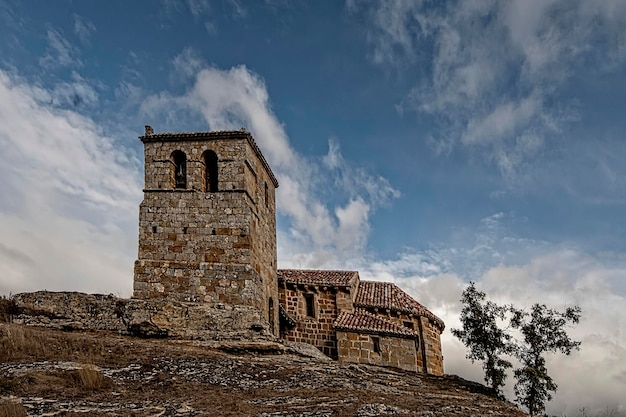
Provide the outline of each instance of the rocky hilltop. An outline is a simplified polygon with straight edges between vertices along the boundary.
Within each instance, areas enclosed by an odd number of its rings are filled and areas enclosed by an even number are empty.
[[[117,303],[90,298],[92,307],[74,307],[66,311],[50,311],[50,299],[77,300],[75,293],[38,293],[0,301],[0,355],[0,416],[261,416],[266,417],[309,416],[525,416],[514,404],[497,399],[482,385],[448,375],[439,377],[382,367],[342,364],[331,360],[310,345],[287,343],[263,335],[260,329],[250,330],[258,335],[253,338],[228,337],[196,340],[168,334],[148,320],[133,320],[126,307],[119,305],[115,314],[105,309]],[[106,329],[121,323],[129,327],[114,330]],[[236,318],[239,313],[230,311],[226,316]]]

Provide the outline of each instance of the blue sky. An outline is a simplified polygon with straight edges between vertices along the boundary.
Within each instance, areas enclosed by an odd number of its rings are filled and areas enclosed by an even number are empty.
[[[364,279],[394,280],[454,327],[458,324],[459,294],[470,279],[497,300],[526,306],[539,301],[556,308],[581,304],[585,320],[571,333],[583,341],[583,350],[572,358],[551,358],[560,389],[548,411],[573,415],[583,406],[592,411],[610,407],[626,414],[622,393],[626,390],[626,165],[626,2],[620,0],[321,1],[317,2],[217,0],[98,2],[0,1],[0,143],[5,162],[0,167],[0,293],[42,289],[111,292],[128,297],[132,290],[132,263],[136,256],[138,207],[143,179],[141,143],[136,139],[148,123],[158,132],[245,128],[252,132],[278,177],[278,239],[280,267],[356,268]],[[463,348],[446,332],[443,338],[447,372],[481,380],[480,368],[465,361]]]

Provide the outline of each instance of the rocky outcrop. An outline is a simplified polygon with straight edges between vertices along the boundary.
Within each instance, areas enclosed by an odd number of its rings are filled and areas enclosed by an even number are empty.
[[[493,416],[520,417],[527,416],[512,404],[495,398],[486,387],[452,376],[440,377],[363,364],[347,364],[297,354],[298,346],[279,348],[280,344],[266,341],[232,341],[212,342],[165,339],[140,339],[107,332],[68,332],[9,324],[0,325],[0,380],[0,416],[3,405],[10,402],[24,409],[30,416],[165,416],[344,417],[409,416],[433,417],[456,416],[464,417]]]
[[[110,295],[88,294],[73,292],[40,292],[15,294],[11,299],[14,306],[13,322],[18,323],[51,327],[66,330],[107,330],[125,334],[143,337],[170,337],[197,340],[243,340],[274,339],[258,310],[244,306],[231,306],[218,304],[215,308],[203,303],[186,303],[163,299],[149,300],[123,299]]]

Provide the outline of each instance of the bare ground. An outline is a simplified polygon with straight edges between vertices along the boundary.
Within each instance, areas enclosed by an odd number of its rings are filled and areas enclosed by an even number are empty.
[[[433,416],[526,416],[515,405],[495,398],[484,386],[453,376],[435,377],[393,369],[362,365],[349,365],[302,355],[277,343],[240,344],[138,339],[105,332],[71,332],[9,324],[0,324],[0,416],[261,416],[265,417],[310,416]]]

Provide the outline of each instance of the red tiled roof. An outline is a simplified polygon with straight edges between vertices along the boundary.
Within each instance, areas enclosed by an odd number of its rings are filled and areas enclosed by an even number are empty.
[[[387,310],[427,317],[431,319],[443,329],[445,326],[443,321],[393,283],[365,281],[360,281],[356,297],[354,303],[355,307],[372,308],[377,308],[383,310]]]
[[[388,321],[383,318],[362,310],[357,309],[354,313],[344,312],[340,313],[334,323],[335,330],[344,331],[350,331],[359,333],[363,332],[368,333],[384,334],[398,336],[408,338],[413,338],[417,336],[415,332],[405,327],[397,325]]]
[[[311,270],[289,269],[278,269],[278,277],[279,281],[293,284],[312,285],[317,285],[340,286],[346,287],[351,285],[354,279],[358,280],[358,271],[328,270]]]

